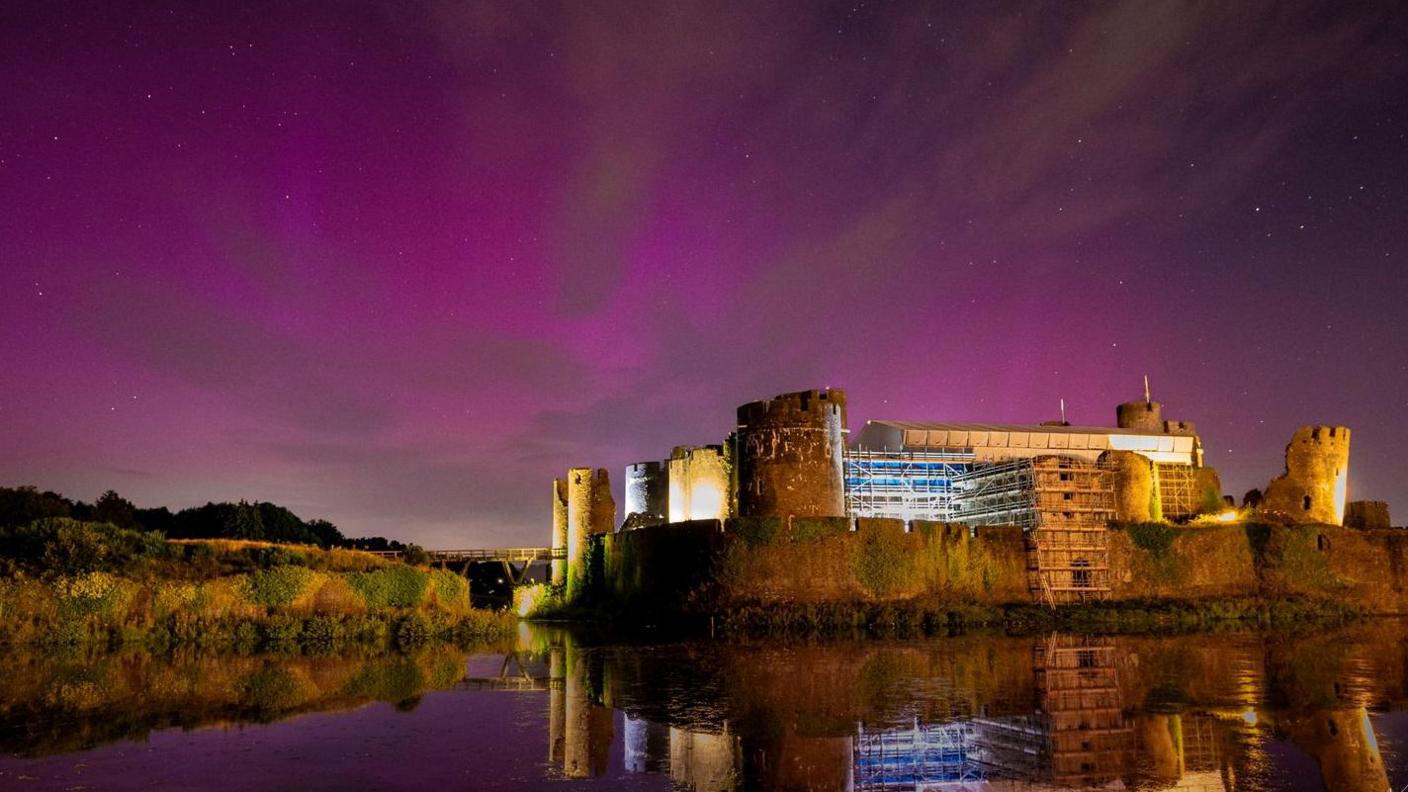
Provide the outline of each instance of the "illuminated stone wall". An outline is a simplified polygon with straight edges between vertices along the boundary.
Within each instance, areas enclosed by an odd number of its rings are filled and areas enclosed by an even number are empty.
[[[841,516],[845,514],[843,464],[844,435],[846,430],[846,397],[842,390],[813,390],[780,395],[772,399],[741,405],[737,412],[738,515],[745,517],[798,516]]]
[[[560,479],[554,479],[552,489],[552,530],[551,547],[555,554],[566,552],[568,537],[567,481]],[[567,577],[567,561],[565,557],[551,560],[551,583],[556,586],[565,585]]]
[[[1382,501],[1352,501],[1347,504],[1346,508],[1344,526],[1363,529],[1386,529],[1391,527],[1389,504]]]
[[[1350,445],[1350,430],[1342,426],[1306,426],[1297,430],[1286,450],[1286,472],[1271,481],[1264,493],[1263,510],[1275,512],[1297,522],[1339,525],[1343,523],[1347,494],[1348,469]]]
[[[1115,512],[1117,521],[1138,523],[1162,520],[1162,511],[1155,480],[1155,471],[1151,460],[1135,452],[1114,450],[1100,454],[1099,463],[1110,467],[1113,472],[1113,483],[1115,494]]]
[[[1162,404],[1149,401],[1135,401],[1117,405],[1116,411],[1117,427],[1124,429],[1129,429],[1155,433],[1164,431],[1164,421],[1162,417]]]
[[[567,569],[566,582],[568,599],[575,599],[585,591],[589,566],[588,559],[589,537],[611,533],[614,529],[615,505],[611,492],[608,473],[605,469],[571,468],[566,479],[566,507],[567,530],[566,553]]]
[[[988,525],[972,537],[966,526],[916,522],[910,532],[900,520],[862,519],[853,532],[847,518],[735,518],[724,522],[700,521],[651,527],[603,536],[604,595],[625,600],[683,602],[693,592],[705,590],[727,602],[814,602],[902,600],[919,596],[939,596],[953,601],[1022,602],[1031,600],[1026,581],[1026,547],[1020,528]]]
[[[669,522],[725,519],[732,516],[732,463],[722,445],[684,446],[674,448],[668,463],[668,510]]]
[[[668,506],[669,484],[669,463],[660,461],[645,461],[626,466],[624,489],[625,498],[623,512],[625,521],[622,528],[629,529],[661,524],[669,520]]]

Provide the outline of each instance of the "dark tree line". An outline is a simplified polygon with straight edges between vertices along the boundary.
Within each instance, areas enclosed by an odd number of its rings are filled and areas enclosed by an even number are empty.
[[[348,539],[329,521],[318,519],[305,521],[286,508],[268,502],[208,503],[203,506],[184,509],[174,513],[165,507],[150,509],[139,508],[112,490],[107,491],[92,504],[69,499],[59,494],[27,486],[0,489],[0,527],[19,527],[43,518],[60,517],[111,524],[124,528],[159,532],[168,538],[185,539],[237,539],[375,550],[399,550],[405,547],[402,543],[382,537]]]

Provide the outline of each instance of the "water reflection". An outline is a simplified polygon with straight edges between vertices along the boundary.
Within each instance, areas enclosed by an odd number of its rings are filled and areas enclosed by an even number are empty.
[[[667,774],[677,787],[705,792],[740,789],[888,790],[1109,789],[1245,790],[1283,787],[1381,791],[1391,788],[1369,710],[1393,708],[1403,698],[1403,627],[1387,622],[1314,639],[1249,635],[1166,638],[1107,638],[1055,635],[1034,639],[979,637],[909,645],[597,647],[579,645],[570,635],[554,635],[551,651],[564,684],[554,676],[550,733],[568,745],[560,768],[565,777],[602,776],[613,741],[611,708],[625,711],[619,748],[627,772]],[[1320,778],[1288,777],[1271,756],[1271,749],[1312,762]]]
[[[514,694],[532,716],[528,736],[478,727],[475,745],[516,762],[515,783],[615,788],[625,782],[708,792],[749,789],[928,790],[1153,789],[1206,790],[1326,789],[1383,791],[1403,769],[1385,761],[1375,723],[1408,700],[1408,631],[1402,623],[1380,621],[1317,637],[1249,634],[1150,638],[1055,635],[1032,638],[973,636],[928,641],[807,644],[693,642],[664,645],[604,645],[564,630],[524,629],[516,642],[469,651],[442,646],[407,655],[328,656],[237,656],[190,653],[156,657],[139,651],[62,657],[10,654],[0,679],[0,752],[28,758],[77,751],[174,727],[276,722],[307,712],[346,711],[377,700],[403,711],[375,728],[398,731],[432,695],[439,703],[434,728],[444,730],[444,744],[417,746],[422,763],[456,748],[464,729],[501,694]],[[445,702],[456,702],[464,716],[444,720]],[[406,766],[413,782],[417,759]]]

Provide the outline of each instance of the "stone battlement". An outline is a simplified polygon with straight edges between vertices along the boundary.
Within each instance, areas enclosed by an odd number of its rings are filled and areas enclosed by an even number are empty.
[[[1327,425],[1303,426],[1294,433],[1291,444],[1307,444],[1320,446],[1333,449],[1342,448],[1347,449],[1350,441],[1350,429],[1345,426]]]
[[[780,427],[794,425],[821,426],[827,416],[836,415],[844,420],[846,405],[845,391],[838,389],[823,389],[802,391],[778,395],[770,399],[755,401],[740,406],[737,411],[739,428],[761,426]]]

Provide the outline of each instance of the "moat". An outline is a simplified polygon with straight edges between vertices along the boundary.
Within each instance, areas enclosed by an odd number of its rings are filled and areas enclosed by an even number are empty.
[[[514,639],[468,649],[439,646],[406,653],[291,655],[143,651],[45,653],[7,649],[0,686],[0,787],[11,789],[343,789],[348,788],[997,790],[1001,789],[1378,790],[1402,788],[1408,776],[1408,621],[1378,620],[1312,633],[1238,631],[1158,637],[976,634],[918,640],[609,642],[584,633],[524,625]]]

